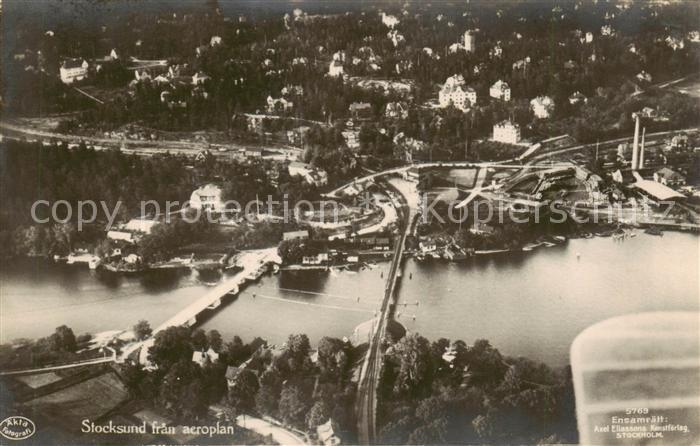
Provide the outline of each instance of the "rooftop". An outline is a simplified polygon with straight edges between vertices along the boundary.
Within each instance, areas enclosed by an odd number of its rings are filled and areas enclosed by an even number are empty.
[[[632,185],[653,197],[659,200],[669,200],[679,198],[684,198],[683,195],[668,187],[660,183],[650,180],[640,180]]]

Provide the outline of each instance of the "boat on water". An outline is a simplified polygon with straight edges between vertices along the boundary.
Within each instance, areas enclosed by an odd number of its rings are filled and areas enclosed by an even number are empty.
[[[561,243],[566,241],[566,237],[562,236],[553,236],[552,238],[557,242]]]
[[[467,256],[463,250],[457,247],[450,247],[452,248],[447,248],[444,253],[445,259],[452,261],[457,261],[466,259]]]
[[[663,232],[660,228],[653,226],[647,228],[643,231],[647,234],[655,236],[663,236]]]
[[[542,245],[539,243],[529,243],[522,247],[522,251],[531,251],[536,248]]]
[[[508,252],[511,250],[507,249],[492,249],[490,250],[475,250],[474,253],[476,255],[481,255],[494,254]]]
[[[95,270],[101,265],[102,261],[99,257],[95,256],[93,258],[89,259],[88,263],[89,269],[94,270]]]

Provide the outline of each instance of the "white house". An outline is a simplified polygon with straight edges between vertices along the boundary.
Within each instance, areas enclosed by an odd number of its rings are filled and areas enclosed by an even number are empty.
[[[579,91],[577,91],[570,95],[568,99],[570,104],[573,105],[580,103],[585,103],[587,102],[587,98]]]
[[[448,48],[448,52],[451,54],[453,54],[463,50],[464,48],[462,44],[460,43],[452,43]]]
[[[348,148],[353,149],[359,149],[360,147],[359,134],[359,130],[346,130],[341,133],[343,137]]]
[[[210,46],[212,47],[222,44],[222,38],[219,36],[215,36],[217,35],[213,36],[212,36],[210,40]]]
[[[520,59],[513,62],[513,69],[516,70],[525,70],[532,60],[529,55],[524,58],[525,59]]]
[[[533,112],[537,118],[544,119],[548,118],[551,114],[554,107],[554,103],[552,99],[548,96],[540,96],[535,98],[530,102]]]
[[[636,75],[637,80],[641,82],[651,82],[652,80],[652,76],[644,70],[642,71]]]
[[[463,44],[465,51],[470,52],[476,51],[475,50],[475,36],[473,32],[474,31],[468,30],[463,35],[464,42]]]
[[[271,96],[267,96],[267,110],[269,113],[284,112],[291,110],[293,107],[293,102],[289,101],[284,98],[272,98]]]
[[[327,182],[327,173],[321,169],[316,168],[308,164],[300,162],[291,162],[288,167],[289,176],[301,176],[307,183],[319,186],[324,186]]]
[[[405,42],[405,37],[395,29],[393,29],[387,33],[387,38],[389,38],[392,42],[394,46],[394,47],[398,47],[399,44]]]
[[[124,241],[130,243],[136,243],[143,235],[147,235],[151,233],[153,228],[160,223],[159,221],[146,218],[134,218],[117,228],[109,230],[107,233],[107,238],[111,240],[120,241]]]
[[[198,364],[203,367],[207,362],[213,363],[217,361],[220,355],[214,351],[214,350],[210,348],[206,351],[197,351],[193,352],[192,361]]]
[[[492,98],[500,99],[506,101],[510,101],[511,95],[511,90],[508,84],[499,79],[497,82],[493,84],[490,88],[489,93]]]
[[[510,121],[503,121],[498,123],[493,126],[493,141],[500,142],[510,144],[517,144],[520,140],[521,135],[519,125]]]
[[[76,81],[80,81],[88,77],[88,73],[89,63],[84,59],[66,59],[60,67],[60,77],[62,82],[66,84],[70,84]]]
[[[439,93],[439,101],[440,107],[447,107],[451,104],[463,111],[476,103],[477,97],[476,91],[473,88],[465,86],[465,81],[462,75],[455,75],[448,78]]]
[[[309,231],[307,230],[299,230],[295,231],[283,232],[283,240],[308,240],[309,238]]]
[[[588,43],[592,43],[594,39],[594,36],[592,32],[586,32],[585,37],[585,42]]]
[[[202,84],[210,79],[211,78],[207,75],[201,72],[196,72],[192,77],[192,84],[194,85],[198,85]]]
[[[193,191],[190,198],[189,205],[191,208],[198,209],[209,212],[225,212],[225,204],[222,198],[222,190],[219,186],[212,184],[206,184]]]
[[[330,65],[329,68],[328,75],[332,77],[336,77],[344,75],[344,71],[342,63],[338,60],[333,60]]]
[[[392,15],[388,15],[382,11],[381,15],[381,19],[383,24],[388,27],[393,29],[399,22],[398,18]]]
[[[671,169],[664,167],[654,173],[653,176],[654,181],[670,187],[678,187],[686,185],[686,178],[682,175],[675,171]]]

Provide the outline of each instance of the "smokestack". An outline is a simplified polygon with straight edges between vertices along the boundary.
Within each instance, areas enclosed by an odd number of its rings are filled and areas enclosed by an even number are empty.
[[[645,141],[645,126],[642,130],[642,135],[640,148],[639,159],[639,167],[640,169],[644,168],[644,161]]]
[[[639,115],[635,113],[633,116],[635,119],[635,129],[633,143],[632,159],[631,166],[632,170],[636,170],[638,167],[638,160],[639,138],[640,120]]]

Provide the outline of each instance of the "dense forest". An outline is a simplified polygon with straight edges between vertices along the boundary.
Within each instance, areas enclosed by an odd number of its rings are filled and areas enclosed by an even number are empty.
[[[306,334],[291,335],[282,347],[271,346],[259,337],[246,344],[237,336],[226,342],[218,331],[172,327],[157,334],[147,357],[157,368],[150,370],[129,362],[118,369],[132,399],[151,406],[177,421],[190,423],[207,419],[210,404],[223,405],[230,419],[242,413],[270,416],[291,427],[315,434],[315,428],[331,419],[336,431],[348,443],[355,441],[356,421],[354,412],[356,385],[351,378],[364,349],[335,338],[323,337],[313,351]],[[576,443],[573,389],[568,369],[558,371],[524,358],[505,357],[486,340],[476,340],[473,345],[442,339],[431,342],[417,334],[410,334],[389,347],[380,386],[379,415],[379,438],[383,444],[548,443]],[[64,362],[79,358],[76,352],[89,344],[90,335],[75,336],[69,327],[60,326],[51,336],[14,348],[9,345],[0,345],[0,357],[6,369]],[[141,321],[132,328],[138,340],[151,336],[152,331],[147,321]],[[193,352],[214,351],[219,357],[199,364],[192,361]],[[229,368],[235,370],[228,383],[226,375]]]
[[[461,341],[438,340],[432,343],[418,334],[410,334],[389,348],[381,382],[380,442],[387,444],[537,444],[576,443],[575,403],[570,371],[557,372],[544,365],[522,358],[509,358],[504,356],[486,340],[477,340],[470,346]]]
[[[354,405],[355,385],[351,383],[352,365],[357,359],[357,352],[350,344],[339,339],[326,337],[319,340],[317,351],[312,351],[308,337],[302,334],[291,335],[282,347],[268,346],[265,341],[258,338],[247,344],[237,336],[225,343],[215,330],[207,332],[179,327],[172,327],[156,335],[154,346],[149,351],[149,360],[159,367],[149,372],[137,365],[129,365],[124,368],[123,375],[133,397],[144,400],[166,412],[175,419],[190,422],[205,417],[210,404],[219,403],[224,404],[232,416],[243,413],[266,415],[278,419],[287,425],[304,431],[315,432],[316,427],[332,418],[337,427],[344,431],[354,431]],[[219,354],[218,361],[208,361],[201,366],[192,361],[192,352],[211,349]],[[226,370],[232,367],[237,368],[236,380],[227,387]]]
[[[72,123],[107,131],[134,122],[165,130],[219,129],[236,138],[249,137],[236,118],[245,112],[264,111],[267,96],[281,97],[287,87],[286,98],[294,103],[292,110],[279,113],[292,117],[331,123],[336,129],[329,136],[316,140],[316,150],[335,160],[348,158],[334,153],[344,144],[340,133],[355,101],[371,104],[371,118],[362,126],[361,153],[392,159],[392,138],[400,132],[429,144],[426,152],[417,156],[455,159],[480,157],[478,141],[490,136],[493,124],[507,118],[519,122],[526,137],[540,138],[566,133],[586,142],[630,132],[631,113],[647,106],[669,115],[669,120],[655,124],[661,128],[696,126],[700,110],[696,100],[668,90],[637,97],[633,95],[649,84],[635,77],[644,70],[655,84],[698,72],[700,64],[699,44],[687,37],[697,26],[698,5],[687,3],[661,4],[600,2],[537,3],[511,2],[475,2],[465,9],[447,5],[406,4],[403,9],[391,2],[378,2],[342,13],[320,15],[301,10],[261,13],[251,20],[228,14],[218,2],[208,2],[206,7],[184,8],[175,13],[144,12],[136,15],[116,8],[113,16],[99,20],[62,20],[47,33],[45,24],[26,19],[26,26],[15,28],[4,54],[3,104],[7,115],[36,115],[76,111]],[[121,57],[101,64],[101,70],[85,81],[109,100],[98,106],[56,79],[62,57],[103,58],[113,47]],[[440,84],[456,73],[478,92],[477,105],[465,114],[457,110],[434,110],[424,105],[435,98]],[[166,60],[183,75],[164,84],[151,79],[136,81],[128,69],[129,57]],[[345,73],[351,77],[404,81],[415,86],[410,93],[362,88],[354,81],[326,76],[333,57],[342,59]],[[553,115],[544,121],[533,117],[528,101],[539,95],[549,95],[555,103]],[[509,102],[494,101],[488,96],[489,86],[499,79],[509,83],[513,99]],[[468,29],[477,30],[474,52],[447,50]],[[379,11],[395,14],[400,19],[395,29],[404,39],[394,44],[381,21]],[[405,120],[384,115],[389,102],[403,102],[409,111]],[[584,104],[571,104],[568,97],[578,91],[588,99]],[[195,86],[188,77],[203,72],[209,79]],[[604,36],[601,28],[610,26],[610,32]]]
[[[3,256],[64,254],[77,246],[96,246],[104,236],[104,230],[110,215],[114,216],[113,225],[141,215],[143,203],[154,201],[164,210],[168,201],[179,203],[178,210],[188,201],[193,190],[210,181],[221,184],[225,200],[236,200],[243,205],[259,196],[264,201],[269,196],[276,200],[282,199],[286,194],[289,200],[312,199],[319,193],[299,179],[290,177],[284,167],[265,162],[244,163],[210,158],[198,163],[186,157],[167,154],[146,158],[122,153],[118,150],[99,151],[83,146],[73,149],[60,145],[49,146],[8,140],[3,142],[0,152],[0,189],[5,197],[0,215],[0,239],[6,248]],[[144,245],[142,254],[152,257],[161,257],[181,245],[198,240],[212,232],[206,232],[207,219],[199,219],[197,225],[173,225],[159,229]],[[253,233],[245,228],[230,233],[227,242],[238,241],[241,247],[259,247],[267,236],[277,234],[273,239],[278,239],[282,229],[262,225],[259,232]],[[96,202],[98,213],[96,223],[77,228],[77,211],[80,202],[90,200]],[[51,209],[59,200],[64,200],[73,211],[69,217],[66,213],[67,205],[56,206],[57,217],[65,222],[53,220]],[[35,213],[38,220],[50,219],[45,223],[39,224],[33,220],[32,209],[37,200],[45,200],[49,204],[35,207]],[[273,186],[268,176],[272,170],[280,170],[277,186]],[[154,206],[144,205],[145,211],[153,214]],[[85,205],[86,216],[92,209]]]
[[[386,444],[489,443],[511,442],[533,444],[539,441],[576,443],[573,389],[567,371],[557,372],[544,365],[521,358],[504,357],[485,340],[477,340],[471,347],[460,341],[450,342],[444,338],[432,343],[413,333],[390,347],[380,387],[380,440]],[[133,397],[144,399],[177,419],[194,419],[205,416],[208,404],[224,403],[232,414],[249,413],[271,416],[294,428],[314,433],[315,427],[331,419],[347,441],[352,442],[355,429],[354,405],[356,385],[349,379],[361,351],[338,339],[322,338],[315,353],[305,335],[291,335],[282,348],[269,347],[259,338],[247,345],[237,337],[225,344],[217,331],[206,332],[182,328],[171,328],[157,335],[149,357],[159,368],[149,373],[138,366],[126,366],[124,375]],[[218,361],[199,366],[191,361],[192,351],[204,351],[210,347],[220,355]],[[234,385],[227,390],[224,375],[228,366],[239,367]]]

